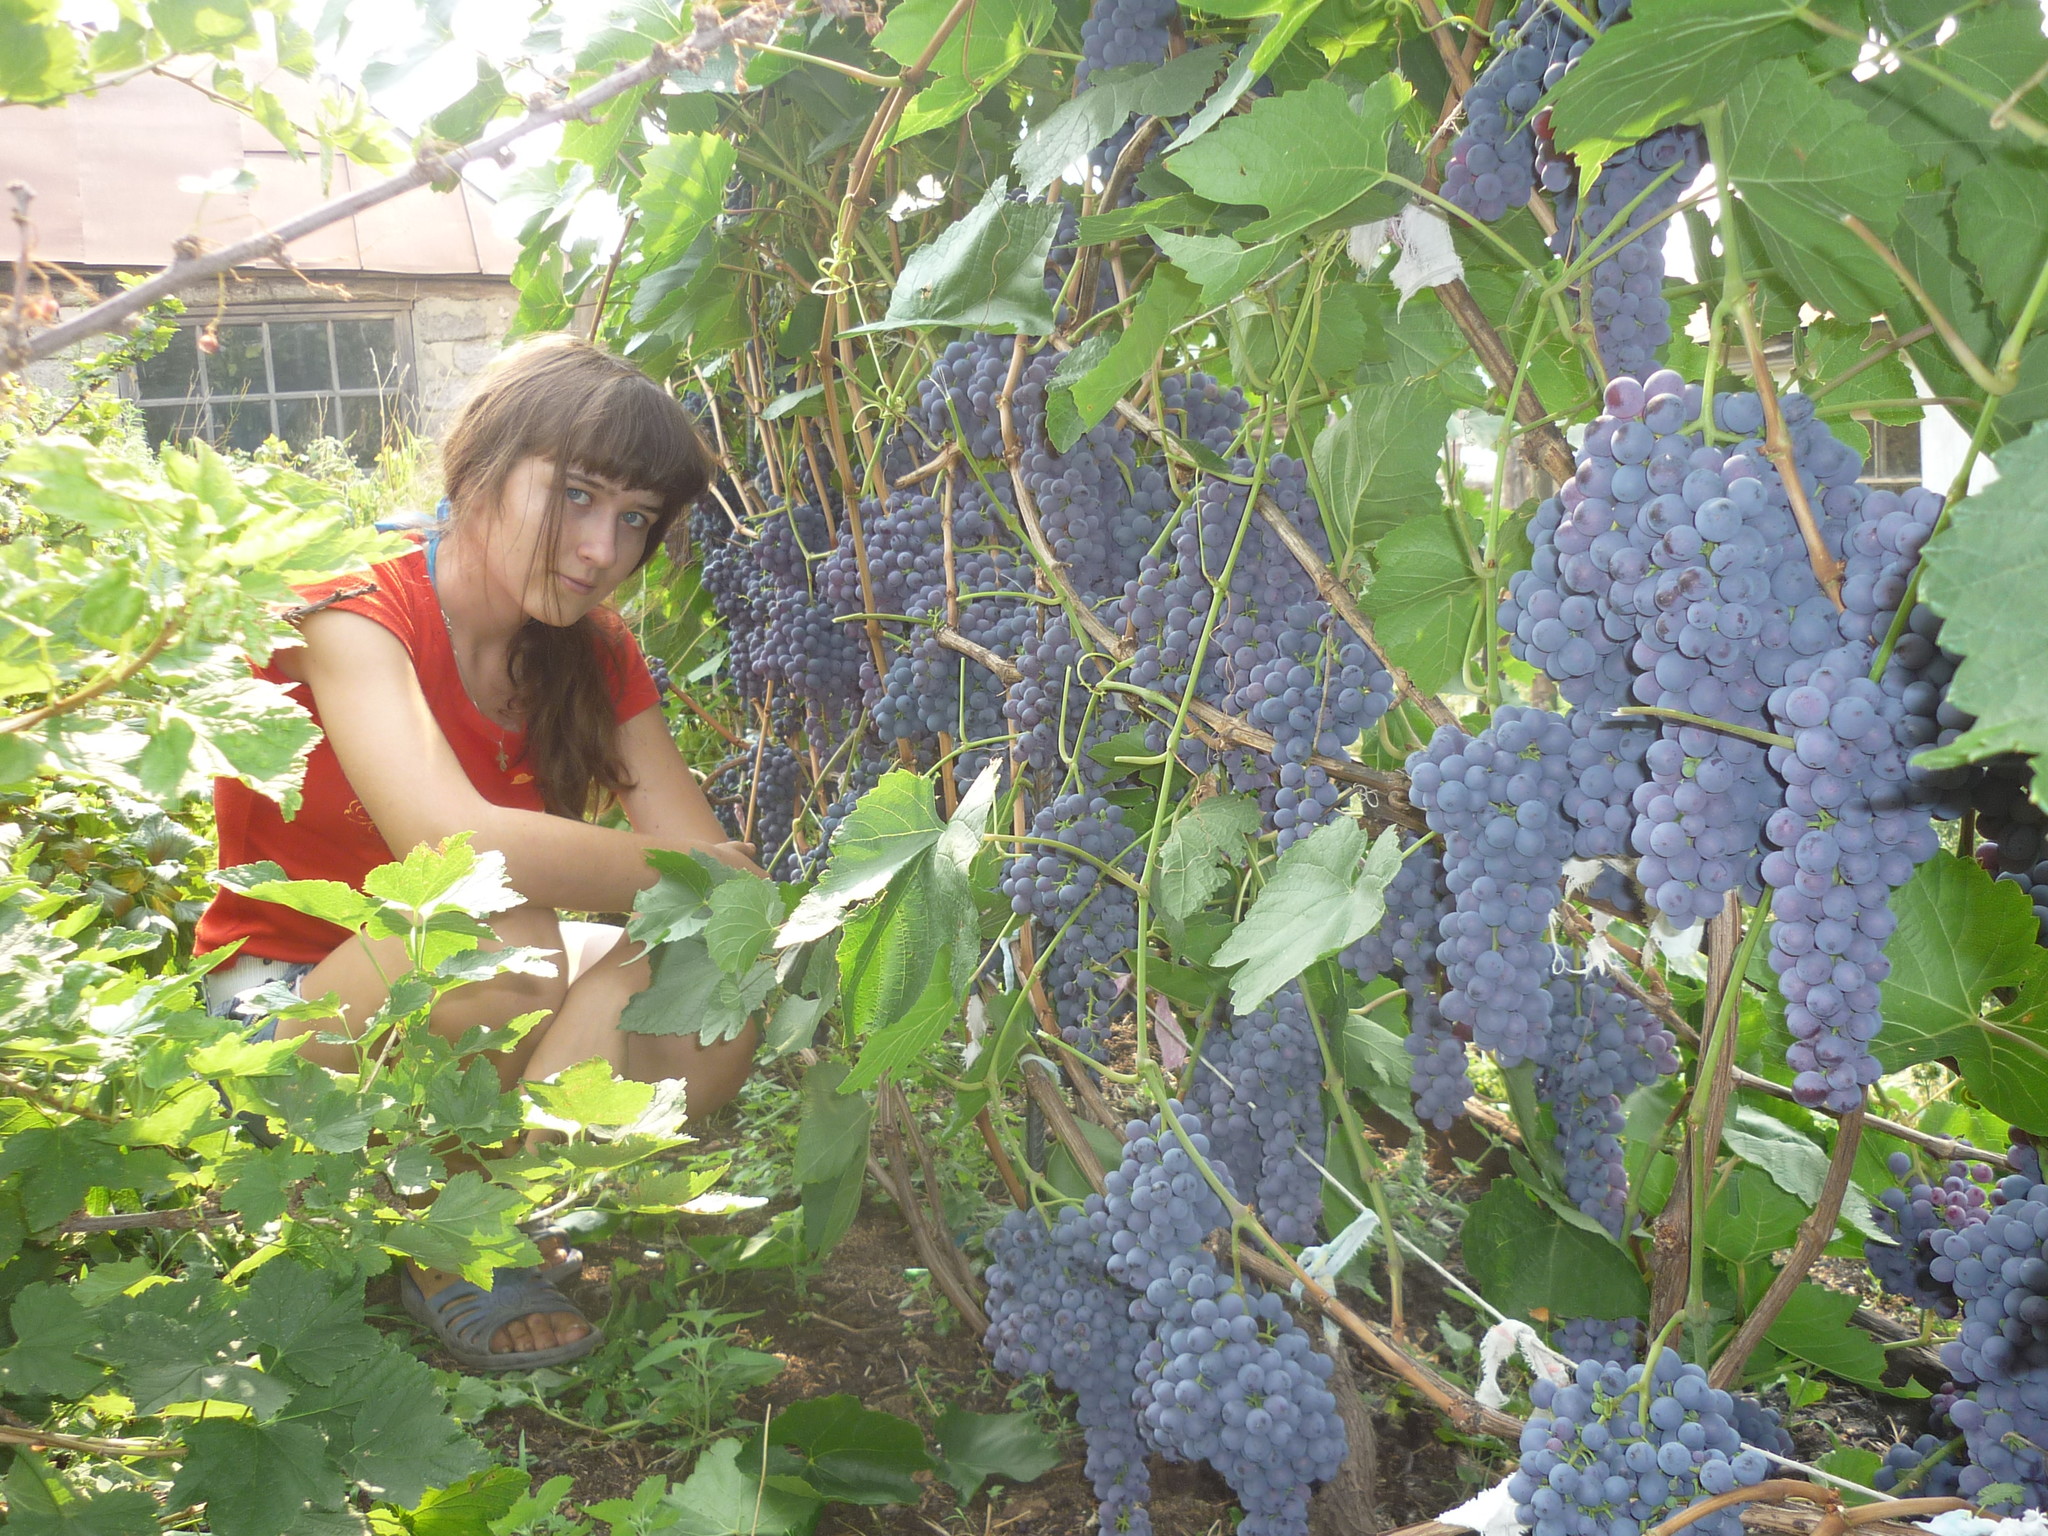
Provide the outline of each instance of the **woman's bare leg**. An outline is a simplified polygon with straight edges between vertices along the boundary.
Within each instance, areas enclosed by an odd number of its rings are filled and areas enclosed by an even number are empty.
[[[559,975],[544,978],[507,974],[445,993],[429,1018],[434,1033],[452,1041],[473,1027],[496,1027],[528,1011],[552,1012],[512,1051],[495,1058],[506,1086],[518,1080],[545,1078],[593,1057],[603,1057],[622,1078],[645,1082],[680,1078],[691,1118],[706,1116],[733,1099],[749,1073],[758,1035],[751,1025],[734,1039],[706,1048],[696,1036],[651,1036],[621,1030],[618,1023],[628,1000],[648,984],[651,968],[615,926],[560,921],[551,910],[522,906],[491,921],[500,945],[521,945],[553,952]],[[319,1032],[356,1034],[386,996],[388,980],[404,973],[409,963],[402,939],[388,939],[342,945],[298,984],[301,995],[314,999],[334,992],[342,1005],[342,1020],[281,1022],[281,1039]],[[492,1337],[492,1351],[545,1349],[581,1338],[590,1330],[582,1318],[571,1312],[516,1319]],[[352,1048],[306,1040],[301,1053],[331,1070],[354,1071],[360,1065]],[[459,1276],[413,1266],[415,1278],[429,1298]]]
[[[695,1035],[652,1035],[622,1031],[619,1020],[628,1001],[650,983],[650,966],[635,944],[624,941],[623,930],[607,925],[571,922],[560,925],[571,975],[567,996],[525,1065],[523,1076],[539,1080],[592,1057],[604,1057],[620,1077],[646,1083],[678,1078],[686,1084],[685,1101],[691,1119],[703,1118],[732,1100],[750,1072],[758,1033],[750,1026],[736,1038],[706,1048]]]

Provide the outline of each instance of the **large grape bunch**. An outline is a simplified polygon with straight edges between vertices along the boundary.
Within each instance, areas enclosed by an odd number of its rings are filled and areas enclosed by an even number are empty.
[[[1734,1424],[1735,1398],[1709,1385],[1704,1371],[1667,1349],[1656,1352],[1649,1367],[1617,1364],[1590,1358],[1580,1364],[1573,1383],[1559,1388],[1541,1379],[1530,1388],[1533,1411],[1522,1432],[1520,1464],[1508,1483],[1518,1519],[1537,1536],[1629,1536],[1706,1497],[1757,1484],[1767,1475],[1769,1460],[1761,1450],[1746,1449]],[[1740,1509],[1732,1506],[1701,1518],[1693,1528],[1709,1536],[1740,1536]]]
[[[1865,1242],[1866,1259],[1885,1290],[1944,1316],[1962,1318],[1961,1332],[1941,1352],[1957,1382],[1936,1399],[1937,1419],[1945,1415],[1962,1434],[1968,1455],[1928,1470],[1915,1490],[1926,1494],[1955,1490],[1976,1502],[1995,1483],[2019,1485],[2025,1506],[2038,1507],[2048,1498],[2048,1465],[2040,1448],[2048,1443],[2048,1189],[2035,1146],[2015,1136],[2007,1155],[2013,1171],[1995,1179],[1983,1163],[1952,1161],[1938,1185],[1917,1177],[1905,1153],[1894,1154],[1889,1165],[1902,1185],[1883,1191],[1872,1213],[1898,1246]],[[1889,1488],[1918,1471],[1945,1443],[1925,1436],[1913,1446],[1893,1446],[1878,1486]]]
[[[780,741],[771,740],[755,748],[749,745],[746,756],[712,781],[708,788],[715,812],[727,832],[737,841],[747,834],[751,809],[751,839],[761,861],[775,879],[795,879],[801,859],[794,845],[793,831],[801,807],[802,779],[797,753]]]
[[[1028,838],[1005,865],[1001,886],[1015,913],[1038,921],[1055,945],[1047,961],[1047,990],[1064,1037],[1082,1051],[1103,1059],[1111,1022],[1129,1012],[1129,1002],[1118,982],[1128,952],[1138,941],[1135,894],[1130,886],[1103,872],[1105,868],[1136,876],[1142,866],[1143,846],[1124,825],[1122,808],[1098,794],[1075,792],[1054,799],[1034,813]]]
[[[1201,1243],[1224,1219],[1223,1206],[1177,1138],[1157,1118],[1131,1124],[1123,1162],[1107,1180],[1104,1210],[1111,1236],[1110,1272],[1138,1294],[1131,1314],[1153,1324],[1153,1337],[1140,1362],[1135,1400],[1151,1441],[1173,1459],[1209,1461],[1228,1480],[1247,1516],[1238,1529],[1254,1536],[1298,1536],[1306,1531],[1307,1501],[1314,1483],[1333,1476],[1346,1455],[1345,1432],[1325,1383],[1333,1367],[1293,1322],[1279,1296],[1237,1283]],[[1200,1117],[1174,1104],[1191,1146],[1209,1152]]]
[[[1546,982],[1552,1006],[1536,1073],[1538,1093],[1552,1109],[1558,1128],[1554,1143],[1563,1161],[1565,1190],[1581,1210],[1621,1237],[1625,1218],[1627,1193],[1621,1100],[1628,1093],[1678,1070],[1674,1037],[1637,1001],[1602,982],[1596,973],[1579,971],[1579,956],[1560,950]]]
[[[1443,843],[1445,878],[1454,906],[1440,919],[1438,955],[1447,983],[1442,1012],[1509,1067],[1542,1057],[1552,1002],[1547,987],[1554,955],[1543,937],[1551,913],[1562,898],[1563,864],[1572,852],[1572,834],[1561,809],[1569,771],[1570,730],[1561,716],[1539,709],[1503,705],[1477,738],[1449,725],[1439,727],[1429,746],[1408,758],[1411,796]]]
[[[1495,25],[1492,56],[1462,101],[1467,123],[1453,144],[1444,175],[1443,196],[1475,217],[1493,223],[1527,200],[1538,184],[1536,117],[1542,101],[1591,41],[1574,19],[1546,0],[1522,0],[1511,17]],[[1543,168],[1542,186],[1553,194],[1569,190],[1574,180],[1570,161],[1553,156]],[[1602,25],[1626,13],[1629,0],[1603,0],[1598,9]]]
[[[1883,1070],[1871,1046],[1882,1025],[1879,986],[1890,970],[1882,947],[1896,926],[1888,898],[1938,846],[1927,812],[1909,804],[1905,762],[1894,732],[1900,709],[1868,678],[1869,646],[1848,646],[1796,664],[1770,700],[1771,716],[1795,744],[1770,748],[1771,766],[1786,780],[1785,805],[1772,815],[1765,832],[1776,847],[1761,863],[1763,878],[1775,893],[1769,959],[1787,1003],[1786,1024],[1794,1039],[1786,1054],[1800,1103],[1842,1111],[1854,1110]]]
[[[1654,906],[1680,925],[1719,912],[1728,891],[1759,897],[1758,864],[1763,823],[1783,802],[1783,787],[1756,740],[1708,726],[1667,719],[1639,736],[1604,722],[1621,705],[1646,705],[1765,733],[1776,732],[1765,705],[1797,659],[1822,655],[1845,641],[1836,610],[1818,584],[1778,470],[1763,451],[1763,405],[1753,393],[1717,396],[1714,416],[1721,431],[1745,435],[1732,444],[1709,444],[1687,427],[1700,415],[1701,390],[1666,370],[1641,381],[1617,378],[1606,392],[1607,412],[1588,429],[1574,479],[1540,507],[1532,526],[1532,568],[1513,577],[1499,616],[1517,654],[1550,673],[1564,698],[1580,708],[1578,767],[1607,769],[1595,783],[1581,780],[1573,811],[1587,856],[1610,855],[1625,812],[1640,881]],[[1860,458],[1814,417],[1811,399],[1790,393],[1781,404],[1824,543],[1837,556],[1864,506]]]
[[[1165,550],[1142,557],[1135,579],[1127,583],[1119,615],[1137,640],[1130,672],[1132,682],[1170,695],[1192,683],[1198,697],[1274,737],[1272,752],[1230,757],[1234,788],[1257,793],[1281,849],[1327,820],[1340,798],[1338,786],[1313,756],[1349,761],[1351,747],[1392,705],[1392,677],[1379,657],[1344,626],[1272,528],[1248,506],[1249,488],[1218,476],[1203,476],[1192,504],[1180,514]],[[1297,532],[1323,555],[1328,544],[1303,464],[1276,454],[1266,464],[1263,489]],[[1233,468],[1249,478],[1253,462],[1239,458]],[[1207,758],[1189,748],[1198,766]]]
[[[1378,928],[1342,951],[1338,960],[1362,980],[1383,976],[1398,979],[1406,996],[1408,1029],[1403,1044],[1412,1061],[1410,1088],[1418,1118],[1441,1129],[1449,1129],[1474,1091],[1469,1074],[1469,1030],[1445,1020],[1440,1009],[1441,987],[1435,960],[1441,921],[1451,904],[1438,843],[1432,840],[1420,847],[1406,843],[1401,866],[1383,893],[1385,911]]]
[[[1073,1393],[1087,1448],[1086,1470],[1100,1505],[1100,1530],[1132,1536],[1149,1536],[1147,1447],[1130,1404],[1136,1368],[1151,1331],[1131,1316],[1128,1295],[1107,1277],[1105,1235],[1094,1226],[1096,1200],[1089,1212],[1063,1207],[1050,1228],[1036,1211],[1011,1211],[986,1239],[992,1262],[985,1272],[989,1326],[985,1341],[997,1368],[1013,1375],[1049,1375],[1061,1389]]]
[[[1698,176],[1705,162],[1705,138],[1697,127],[1675,124],[1615,153],[1604,164],[1591,190],[1583,199],[1568,191],[1558,198],[1558,231],[1552,243],[1562,256],[1595,258],[1586,296],[1598,351],[1608,374],[1641,377],[1652,370],[1671,336],[1669,303],[1664,296],[1665,250],[1672,210],[1681,194]]]
[[[1324,1157],[1323,1062],[1316,1034],[1299,982],[1290,982],[1261,1007],[1217,1021],[1204,1036],[1188,1099],[1200,1112],[1217,1155],[1236,1171],[1268,1231],[1284,1243],[1298,1245],[1316,1242],[1321,1208],[1320,1164]]]
[[[1077,93],[1089,89],[1096,71],[1139,66],[1159,67],[1168,58],[1179,13],[1178,0],[1095,0],[1082,27],[1082,57],[1075,71]],[[1136,127],[1122,123],[1109,138],[1089,151],[1088,162],[1096,183],[1105,185]],[[1128,207],[1142,198],[1132,175],[1116,204]],[[1164,139],[1155,137],[1147,152],[1147,162],[1158,154]]]
[[[1149,1532],[1144,1452],[1154,1449],[1176,1460],[1206,1460],[1224,1476],[1247,1514],[1239,1529],[1255,1536],[1305,1536],[1308,1499],[1315,1483],[1333,1477],[1347,1450],[1344,1430],[1326,1383],[1333,1367],[1289,1316],[1281,1297],[1235,1279],[1203,1243],[1225,1220],[1224,1207],[1188,1150],[1210,1161],[1219,1179],[1235,1183],[1196,1113],[1176,1103],[1169,1107],[1188,1139],[1185,1147],[1160,1116],[1128,1125],[1123,1160],[1077,1214],[1070,1208],[1048,1232],[1036,1214],[1012,1215],[989,1237],[991,1324],[987,1340],[1000,1368],[1017,1373],[1045,1371],[1078,1395],[1103,1531]],[[1104,1291],[1122,1300],[1121,1316],[1104,1299]]]

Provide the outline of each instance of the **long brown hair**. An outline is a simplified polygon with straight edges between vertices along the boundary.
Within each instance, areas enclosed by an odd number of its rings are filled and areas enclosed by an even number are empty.
[[[556,541],[569,471],[580,470],[660,500],[636,570],[652,556],[668,527],[709,485],[715,462],[679,400],[631,364],[570,336],[546,336],[526,342],[493,361],[465,400],[443,441],[444,488],[455,520],[490,516],[514,467],[536,456],[553,464],[555,481],[539,549],[549,551]],[[615,612],[602,608],[564,627],[529,618],[513,638],[509,660],[515,707],[523,717],[528,760],[549,812],[580,819],[630,786],[608,683],[608,666],[624,659],[627,632]]]

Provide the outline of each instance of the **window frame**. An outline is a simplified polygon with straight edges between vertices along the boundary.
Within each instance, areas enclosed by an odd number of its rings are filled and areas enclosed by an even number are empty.
[[[347,401],[395,399],[400,412],[410,421],[417,411],[417,360],[410,302],[403,300],[262,302],[229,306],[210,316],[191,310],[177,321],[178,329],[198,333],[214,323],[221,327],[262,323],[265,390],[237,395],[212,392],[208,356],[199,353],[200,380],[206,392],[199,395],[156,396],[143,393],[139,369],[124,370],[120,386],[123,397],[142,409],[164,407],[199,408],[199,425],[193,434],[216,446],[223,425],[216,420],[215,403],[263,404],[270,414],[266,437],[280,437],[279,405],[306,399],[339,403],[342,419],[336,425],[345,431],[349,428]],[[339,356],[331,323],[352,320],[393,322],[395,355],[403,359],[392,387],[343,387],[339,380]],[[279,390],[276,386],[276,369],[271,324],[326,322],[330,387],[314,390]]]

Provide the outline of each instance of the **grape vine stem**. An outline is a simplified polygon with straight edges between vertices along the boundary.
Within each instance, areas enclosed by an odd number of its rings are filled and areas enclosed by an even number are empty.
[[[1290,1259],[1285,1265],[1255,1252],[1239,1252],[1237,1262],[1260,1279],[1285,1291],[1299,1284],[1303,1298],[1355,1339],[1384,1370],[1411,1385],[1463,1432],[1487,1434],[1511,1442],[1518,1442],[1524,1423],[1513,1416],[1485,1406],[1406,1353],[1374,1325],[1348,1307]]]
[[[1801,1227],[1790,1257],[1711,1368],[1710,1381],[1716,1387],[1726,1389],[1739,1379],[1750,1354],[1776,1321],[1792,1294],[1833,1236],[1865,1124],[1865,1113],[1860,1107],[1843,1115],[1816,1205]]]

